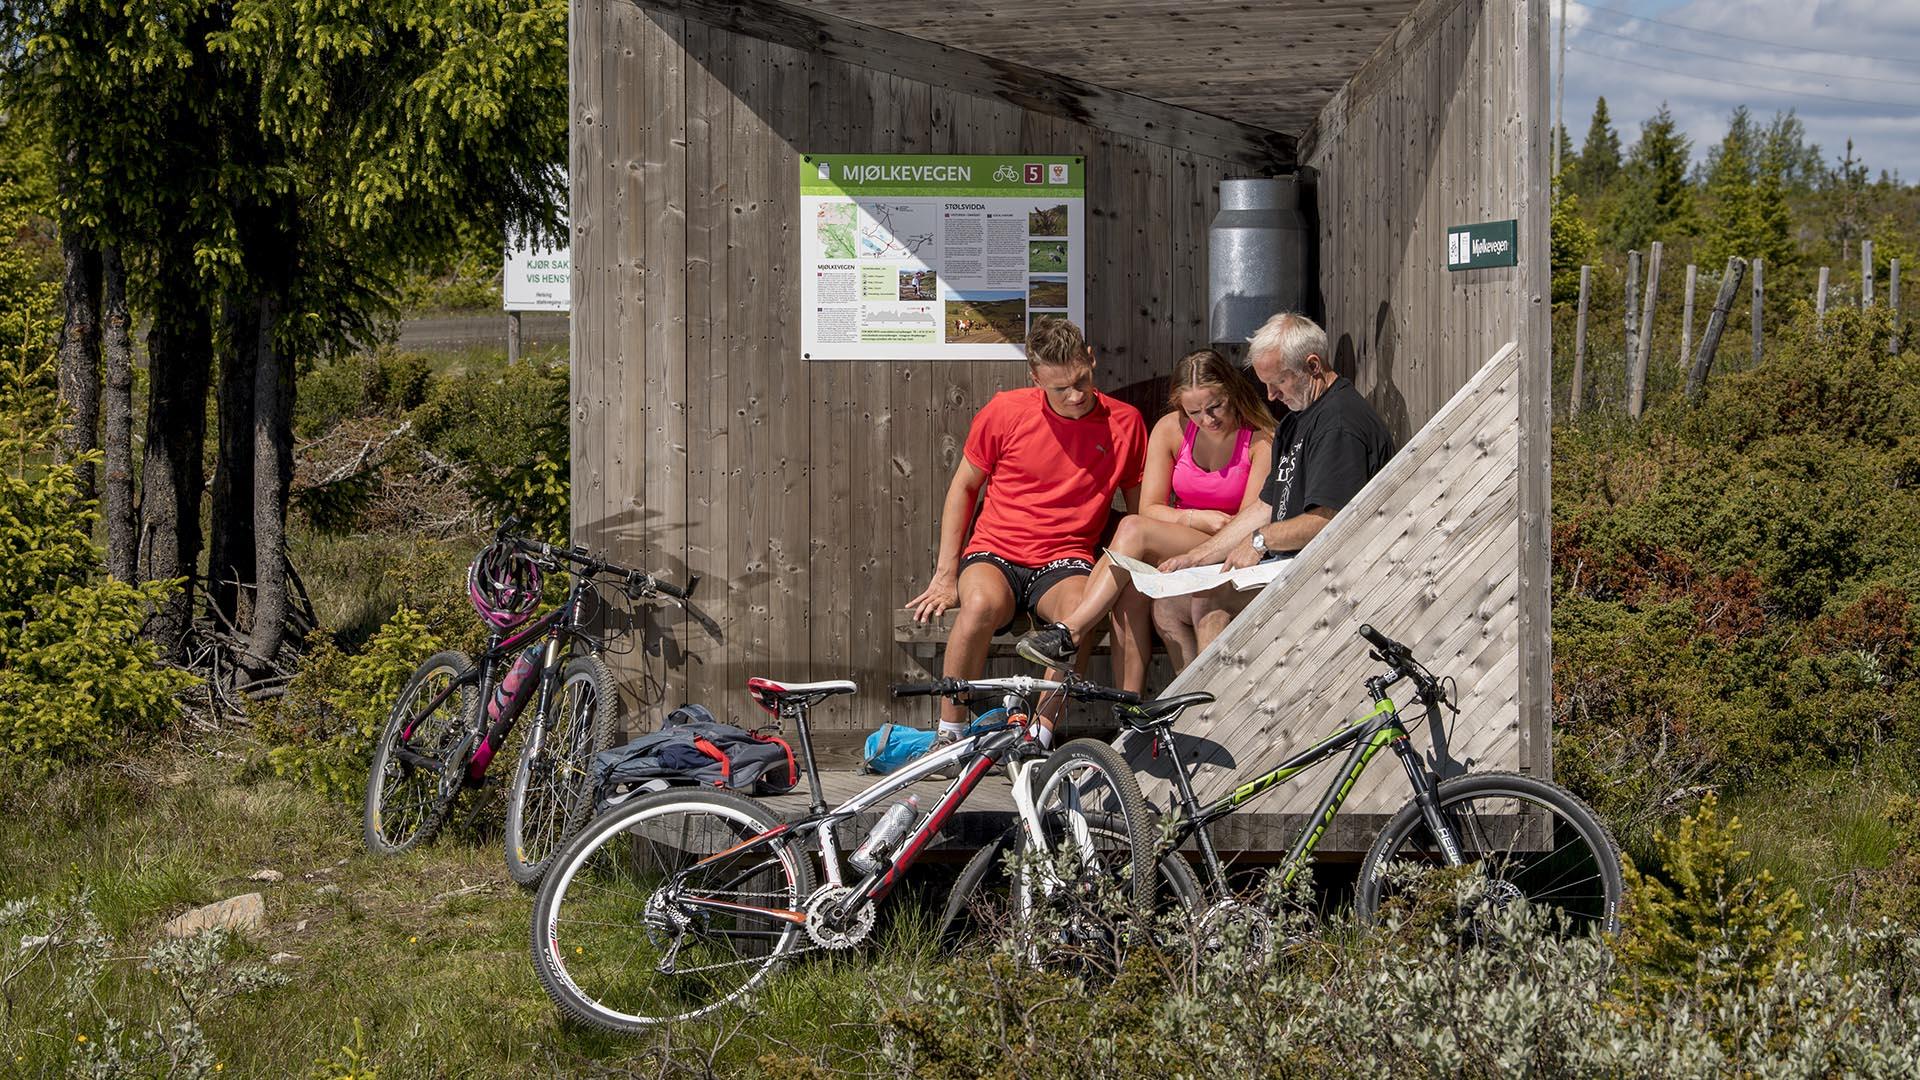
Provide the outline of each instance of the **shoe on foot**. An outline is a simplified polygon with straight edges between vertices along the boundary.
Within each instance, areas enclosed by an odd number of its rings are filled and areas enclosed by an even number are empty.
[[[960,740],[961,734],[941,730],[936,736],[936,740],[925,753],[925,755],[934,755],[944,751]],[[944,781],[950,781],[959,775],[960,767],[958,762],[948,762],[925,775],[922,779]]]
[[[1072,667],[1078,650],[1071,631],[1065,624],[1056,622],[1036,630],[1024,636],[1016,645],[1016,650],[1020,656],[1036,664],[1057,669],[1067,669]]]

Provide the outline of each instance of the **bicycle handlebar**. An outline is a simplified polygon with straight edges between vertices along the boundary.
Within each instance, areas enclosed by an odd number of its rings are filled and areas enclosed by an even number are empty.
[[[1137,705],[1141,700],[1139,694],[1095,684],[1070,674],[1065,681],[1054,681],[1021,676],[978,680],[943,678],[932,682],[892,684],[889,691],[896,697],[942,696],[957,697],[971,693],[1010,692],[1023,694],[1061,692],[1072,698]]]
[[[700,579],[697,575],[690,576],[685,587],[678,586],[650,572],[628,568],[593,556],[585,546],[561,547],[527,537],[510,535],[511,528],[519,523],[518,516],[507,518],[496,531],[495,540],[510,543],[517,549],[557,567],[567,564],[584,577],[607,575],[620,578],[622,587],[634,600],[661,593],[683,604],[690,599]]]
[[[1388,664],[1394,673],[1390,682],[1402,677],[1412,678],[1422,698],[1440,703],[1458,713],[1458,710],[1448,698],[1442,683],[1417,660],[1406,646],[1388,637],[1369,624],[1362,624],[1356,633],[1374,647],[1373,658]]]

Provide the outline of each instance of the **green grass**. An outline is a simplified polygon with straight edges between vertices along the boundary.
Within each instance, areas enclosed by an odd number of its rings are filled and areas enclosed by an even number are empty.
[[[1753,864],[1793,888],[1815,908],[1845,907],[1848,889],[1863,870],[1884,868],[1901,836],[1885,815],[1891,799],[1917,794],[1915,776],[1898,763],[1870,761],[1859,768],[1800,773],[1778,786],[1729,794],[1722,799],[1722,811],[1741,820],[1740,844],[1753,853]]]
[[[848,1064],[876,1051],[875,1018],[935,957],[926,914],[907,896],[894,898],[879,950],[796,965],[772,980],[748,1009],[636,1039],[606,1036],[562,1022],[536,982],[528,955],[530,897],[505,879],[494,807],[460,819],[429,848],[389,860],[366,854],[359,841],[359,808],[323,799],[258,767],[256,746],[227,739],[195,749],[153,748],[105,764],[68,769],[0,794],[0,842],[10,854],[0,904],[32,896],[51,902],[85,886],[114,948],[89,1004],[68,1017],[51,1004],[52,973],[29,968],[9,990],[6,1022],[0,1025],[0,1074],[58,1075],[68,1067],[80,1034],[99,1041],[111,1016],[138,1032],[165,1009],[169,989],[140,963],[166,920],[191,907],[253,890],[265,895],[266,927],[232,953],[254,963],[284,951],[299,958],[272,968],[290,977],[286,985],[227,998],[203,1023],[225,1076],[302,1076],[322,1062],[340,1063],[348,1046],[383,1077],[657,1073],[663,1062],[726,1076],[761,1071],[760,1057],[786,1076],[801,1062]],[[285,874],[280,883],[249,880],[261,868]]]

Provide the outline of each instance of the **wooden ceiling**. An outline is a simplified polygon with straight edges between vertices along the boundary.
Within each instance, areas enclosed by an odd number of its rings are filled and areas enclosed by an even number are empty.
[[[1418,0],[971,0],[783,0],[788,7],[830,15],[1281,133],[1299,135],[1314,119],[1328,100],[1399,26]]]

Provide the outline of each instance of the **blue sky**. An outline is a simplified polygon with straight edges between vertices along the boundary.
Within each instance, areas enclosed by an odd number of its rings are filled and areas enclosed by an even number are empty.
[[[1682,130],[1692,139],[1696,162],[1725,134],[1727,116],[1736,105],[1746,104],[1763,123],[1779,111],[1795,110],[1830,166],[1851,137],[1856,153],[1874,172],[1895,171],[1906,184],[1920,183],[1920,0],[1683,0],[1565,0],[1567,19],[1564,123],[1577,151],[1584,140],[1597,96],[1605,96],[1624,151],[1638,138],[1641,123],[1667,102]],[[1552,47],[1559,53],[1561,0],[1547,0],[1554,21]]]

